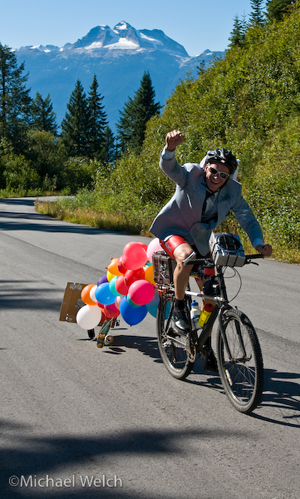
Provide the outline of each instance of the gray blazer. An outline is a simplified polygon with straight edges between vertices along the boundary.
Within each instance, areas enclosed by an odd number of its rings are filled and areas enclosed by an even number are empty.
[[[150,230],[152,234],[162,240],[171,235],[179,235],[185,238],[188,243],[196,246],[201,255],[206,255],[209,251],[209,239],[211,232],[223,222],[232,210],[240,225],[247,233],[253,246],[263,243],[263,236],[260,226],[251,209],[243,197],[241,184],[230,178],[214,198],[217,205],[217,215],[214,220],[210,220],[205,223],[201,221],[203,204],[206,196],[205,175],[204,170],[199,164],[187,163],[182,166],[176,161],[174,153],[163,150],[160,159],[160,167],[177,186],[173,196],[170,200],[162,209],[153,222]]]

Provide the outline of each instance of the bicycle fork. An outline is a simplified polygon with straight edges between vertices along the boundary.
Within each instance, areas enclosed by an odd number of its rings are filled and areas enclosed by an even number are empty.
[[[225,332],[224,323],[222,319],[224,316],[222,311],[220,308],[218,315],[218,320],[220,328],[221,334],[227,354],[230,362],[235,364],[237,363],[237,359],[233,357],[231,351],[227,338],[227,336]],[[242,358],[244,362],[251,360],[249,359],[251,358],[247,357],[246,351],[243,339],[239,322],[235,320],[234,322],[235,324],[235,331],[238,338],[239,342],[240,349],[242,353]]]

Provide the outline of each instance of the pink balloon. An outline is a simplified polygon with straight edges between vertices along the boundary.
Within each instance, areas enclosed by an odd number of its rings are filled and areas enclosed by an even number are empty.
[[[122,296],[117,296],[115,300],[115,305],[118,310],[120,310],[120,305],[122,298]]]
[[[111,303],[113,304],[106,305],[105,304],[104,309],[110,312],[114,312],[112,313],[118,312],[118,310],[115,304],[116,303]]]
[[[149,243],[147,251],[147,255],[148,261],[153,263],[152,258],[153,253],[159,251],[163,251],[163,249],[161,246],[158,238],[155,238]]]
[[[143,280],[139,280],[134,282],[133,283],[129,288],[128,295],[130,299],[134,304],[139,305],[145,305],[151,301],[153,299],[155,290],[153,286],[149,281]]]
[[[121,314],[120,313],[119,309],[116,306],[114,302],[113,304],[105,305],[104,307],[104,311],[106,315],[110,318],[119,317],[117,316]]]
[[[141,244],[133,242],[129,242],[124,248],[122,258],[122,263],[124,267],[128,270],[135,270],[141,268],[147,261],[147,254],[144,248]]]

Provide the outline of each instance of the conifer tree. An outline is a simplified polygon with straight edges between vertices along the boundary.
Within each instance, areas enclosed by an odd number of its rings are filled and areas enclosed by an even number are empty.
[[[229,46],[230,48],[236,46],[242,46],[245,40],[246,28],[246,22],[244,18],[242,22],[236,14],[234,21],[233,28],[230,34],[229,41],[230,42]]]
[[[89,119],[89,156],[94,158],[96,157],[101,158],[105,156],[104,146],[105,136],[105,132],[107,124],[108,124],[106,111],[105,113],[104,109],[104,105],[102,103],[104,97],[98,93],[98,84],[96,75],[95,74],[93,80],[88,97]]]
[[[50,99],[49,93],[45,99],[43,99],[41,94],[37,91],[36,97],[33,101],[31,110],[32,118],[31,126],[36,130],[50,132],[56,135],[57,131],[56,116],[53,110],[53,106]]]
[[[129,97],[128,101],[125,105],[124,110],[120,114],[120,119],[117,124],[118,134],[118,138],[120,145],[122,153],[131,149],[138,154],[141,150],[145,134],[146,124],[152,116],[159,114],[161,107],[160,103],[155,103],[155,92],[153,87],[151,78],[149,73],[145,72],[142,78],[139,89],[137,90],[133,99]]]
[[[112,163],[115,161],[116,157],[116,145],[115,143],[116,141],[113,133],[109,126],[107,125],[104,132],[104,143],[103,141],[104,149],[104,158],[103,158],[105,163]]]
[[[13,145],[15,152],[20,153],[23,149],[26,132],[28,128],[30,111],[30,104],[31,100],[29,95],[30,89],[26,89],[26,83],[28,79],[28,74],[23,75],[24,69],[24,62],[18,67],[16,56],[10,47],[0,44],[0,138],[5,138],[10,141]]]
[[[290,7],[294,4],[295,4],[295,0],[269,0],[267,3],[267,16],[270,21],[274,20],[278,21],[282,19],[282,18],[288,11]]]
[[[69,103],[67,105],[68,112],[67,112],[61,124],[62,133],[61,134],[63,142],[69,155],[74,156],[88,156],[89,152],[89,132],[90,122],[88,105],[86,95],[80,80],[77,80],[75,88],[70,97]]]
[[[250,0],[252,11],[250,15],[250,24],[255,25],[260,25],[264,24],[264,14],[262,9],[263,7],[264,0]]]

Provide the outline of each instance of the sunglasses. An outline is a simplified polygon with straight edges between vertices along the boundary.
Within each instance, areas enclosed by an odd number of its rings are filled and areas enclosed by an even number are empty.
[[[230,174],[223,172],[218,171],[217,169],[211,166],[208,166],[208,169],[212,175],[216,176],[220,176],[221,179],[227,179],[230,175]]]

